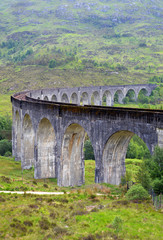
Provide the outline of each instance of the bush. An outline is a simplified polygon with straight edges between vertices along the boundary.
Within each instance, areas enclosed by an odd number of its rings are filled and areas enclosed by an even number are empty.
[[[148,192],[143,188],[141,184],[136,184],[138,185],[133,185],[128,191],[125,196],[127,196],[125,197],[129,200],[145,200],[149,198]]]
[[[55,68],[56,66],[56,61],[54,60],[50,60],[49,64],[49,68]]]
[[[9,157],[13,154],[9,151],[8,151],[4,154],[5,157]]]
[[[11,142],[5,139],[3,140],[1,140],[0,143],[0,155],[3,156],[8,152],[10,152],[11,154],[12,150],[12,146]]]
[[[117,233],[122,230],[122,228],[123,220],[118,216],[116,216],[112,224],[113,228],[115,228],[115,232]]]

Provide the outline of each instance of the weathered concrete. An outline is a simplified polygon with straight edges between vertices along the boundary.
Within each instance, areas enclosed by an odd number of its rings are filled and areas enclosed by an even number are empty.
[[[86,106],[78,106],[79,100],[83,103],[94,102],[97,106],[99,103],[99,98],[98,91],[92,91],[94,96],[83,93],[88,93],[83,89],[80,96],[84,95],[82,100],[76,93],[69,94],[69,88],[66,94],[65,91],[50,89],[51,97],[45,89],[47,98],[52,100],[54,95],[58,98],[57,92],[63,92],[60,96],[64,102],[68,100],[75,104],[65,103],[42,100],[38,100],[38,96],[42,99],[44,99],[44,90],[41,90],[15,94],[12,98],[13,112],[13,153],[16,159],[22,161],[22,168],[28,168],[33,164],[35,168],[35,178],[52,178],[57,177],[59,186],[69,186],[80,185],[84,183],[84,166],[83,147],[86,132],[91,140],[94,152],[96,165],[95,174],[95,183],[105,182],[119,185],[122,176],[125,174],[125,156],[130,139],[135,134],[142,138],[152,153],[156,145],[163,147],[163,110],[149,110],[141,109],[121,108],[105,107],[88,105]],[[106,101],[110,102],[110,91],[104,91],[106,97]]]

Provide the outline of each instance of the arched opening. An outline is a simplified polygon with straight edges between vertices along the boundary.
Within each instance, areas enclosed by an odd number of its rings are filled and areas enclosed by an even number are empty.
[[[55,178],[56,176],[56,151],[56,142],[55,133],[53,127],[50,122],[47,118],[43,118],[40,122],[38,127],[37,134],[37,140],[36,159],[35,178]]]
[[[142,94],[146,96],[148,95],[148,91],[144,88],[143,88],[139,91],[138,95]]]
[[[125,104],[135,102],[136,100],[136,95],[134,90],[132,89],[128,90],[128,91],[125,98],[124,97],[123,101]]]
[[[90,139],[88,135],[86,133],[84,144],[84,152],[85,168],[85,184],[87,185],[94,184],[95,180],[95,159],[93,147]]]
[[[140,90],[138,94],[138,102],[142,103],[143,104],[148,104],[149,103],[148,96],[148,91],[144,88]]]
[[[132,137],[134,136],[139,137],[133,134],[135,133],[128,131],[118,131],[111,136],[106,143],[106,144],[104,148],[102,160],[103,164],[103,166],[104,182],[112,184],[118,185],[121,183],[121,179],[125,174],[126,170],[125,165],[125,161],[127,150],[128,152],[128,157],[131,156],[129,153],[130,152],[130,154],[135,154],[132,152],[136,151],[136,147],[131,144],[131,146],[130,147],[129,144]],[[138,138],[140,139],[138,145],[141,145],[142,143],[146,146],[142,139]],[[149,151],[146,147],[144,151],[146,151],[145,154],[150,155]],[[129,147],[131,148],[130,150],[129,149],[128,151]]]
[[[23,123],[23,127],[22,150],[22,159],[21,166],[22,164],[22,169],[27,169],[31,168],[32,165],[34,165],[34,140],[35,136],[31,120],[29,115],[27,113],[24,117]]]
[[[57,102],[57,98],[56,95],[53,95],[51,99],[51,101],[56,102]]]
[[[92,95],[91,100],[91,104],[94,105],[100,105],[100,97],[98,92],[96,90]]]
[[[21,159],[21,125],[19,113],[20,112],[16,111],[15,116],[15,159],[16,161],[20,161]]]
[[[39,100],[40,100],[40,97],[36,98]]]
[[[89,103],[89,97],[87,92],[83,92],[81,96],[81,97],[80,101],[81,105],[88,105]]]
[[[112,96],[110,92],[110,90],[109,92],[108,90],[104,92],[102,100],[102,105],[105,106],[112,106]]]
[[[114,103],[118,103],[122,104],[123,102],[124,95],[122,91],[121,90],[117,90],[114,96]]]
[[[72,95],[71,94],[70,103],[77,104],[78,102],[78,97],[76,93],[74,93]]]
[[[85,183],[85,175],[84,154],[84,150],[83,152],[85,138],[86,134],[85,130],[78,124],[71,124],[66,130],[63,138],[62,147],[61,159],[60,168],[60,185],[63,186],[79,186]]]
[[[68,103],[69,103],[69,100],[67,94],[64,93],[61,98],[61,102]]]
[[[49,100],[47,96],[45,96],[44,99],[46,101],[48,101]]]

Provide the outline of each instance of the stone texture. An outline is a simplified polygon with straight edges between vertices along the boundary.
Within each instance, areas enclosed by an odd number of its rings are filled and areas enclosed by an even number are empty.
[[[125,174],[125,156],[130,139],[135,134],[142,138],[152,153],[157,143],[163,148],[163,110],[130,109],[96,106],[80,106],[77,104],[44,101],[37,98],[44,99],[45,92],[49,100],[54,95],[59,98],[59,93],[65,93],[70,100],[74,90],[70,89],[65,90],[61,89],[50,89],[48,90],[40,90],[15,94],[12,98],[13,114],[13,141],[12,139],[13,152],[16,160],[21,160],[23,168],[27,168],[33,164],[35,169],[35,178],[53,178],[57,177],[59,186],[72,186],[84,184],[84,166],[83,149],[85,134],[87,133],[91,141],[93,148],[96,162],[95,177],[95,182],[99,183],[105,182],[119,185],[122,176]],[[78,93],[72,98],[72,103],[80,99]],[[103,92],[110,91],[105,87],[98,88]],[[80,96],[87,90],[80,88]],[[89,102],[91,99],[92,94],[88,95]],[[93,87],[93,90],[88,89],[94,93],[96,87]],[[137,89],[142,88],[138,85]],[[100,97],[102,92],[99,92]]]

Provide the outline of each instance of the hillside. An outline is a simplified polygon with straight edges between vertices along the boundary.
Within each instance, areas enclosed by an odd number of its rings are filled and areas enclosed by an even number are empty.
[[[160,76],[163,72],[163,28],[162,24],[163,20],[163,0],[154,1],[150,0],[89,0],[33,0],[29,1],[15,0],[0,1],[0,29],[1,33],[0,46],[0,93],[11,93],[20,90],[47,87],[94,85],[146,83],[150,77],[155,75]]]

